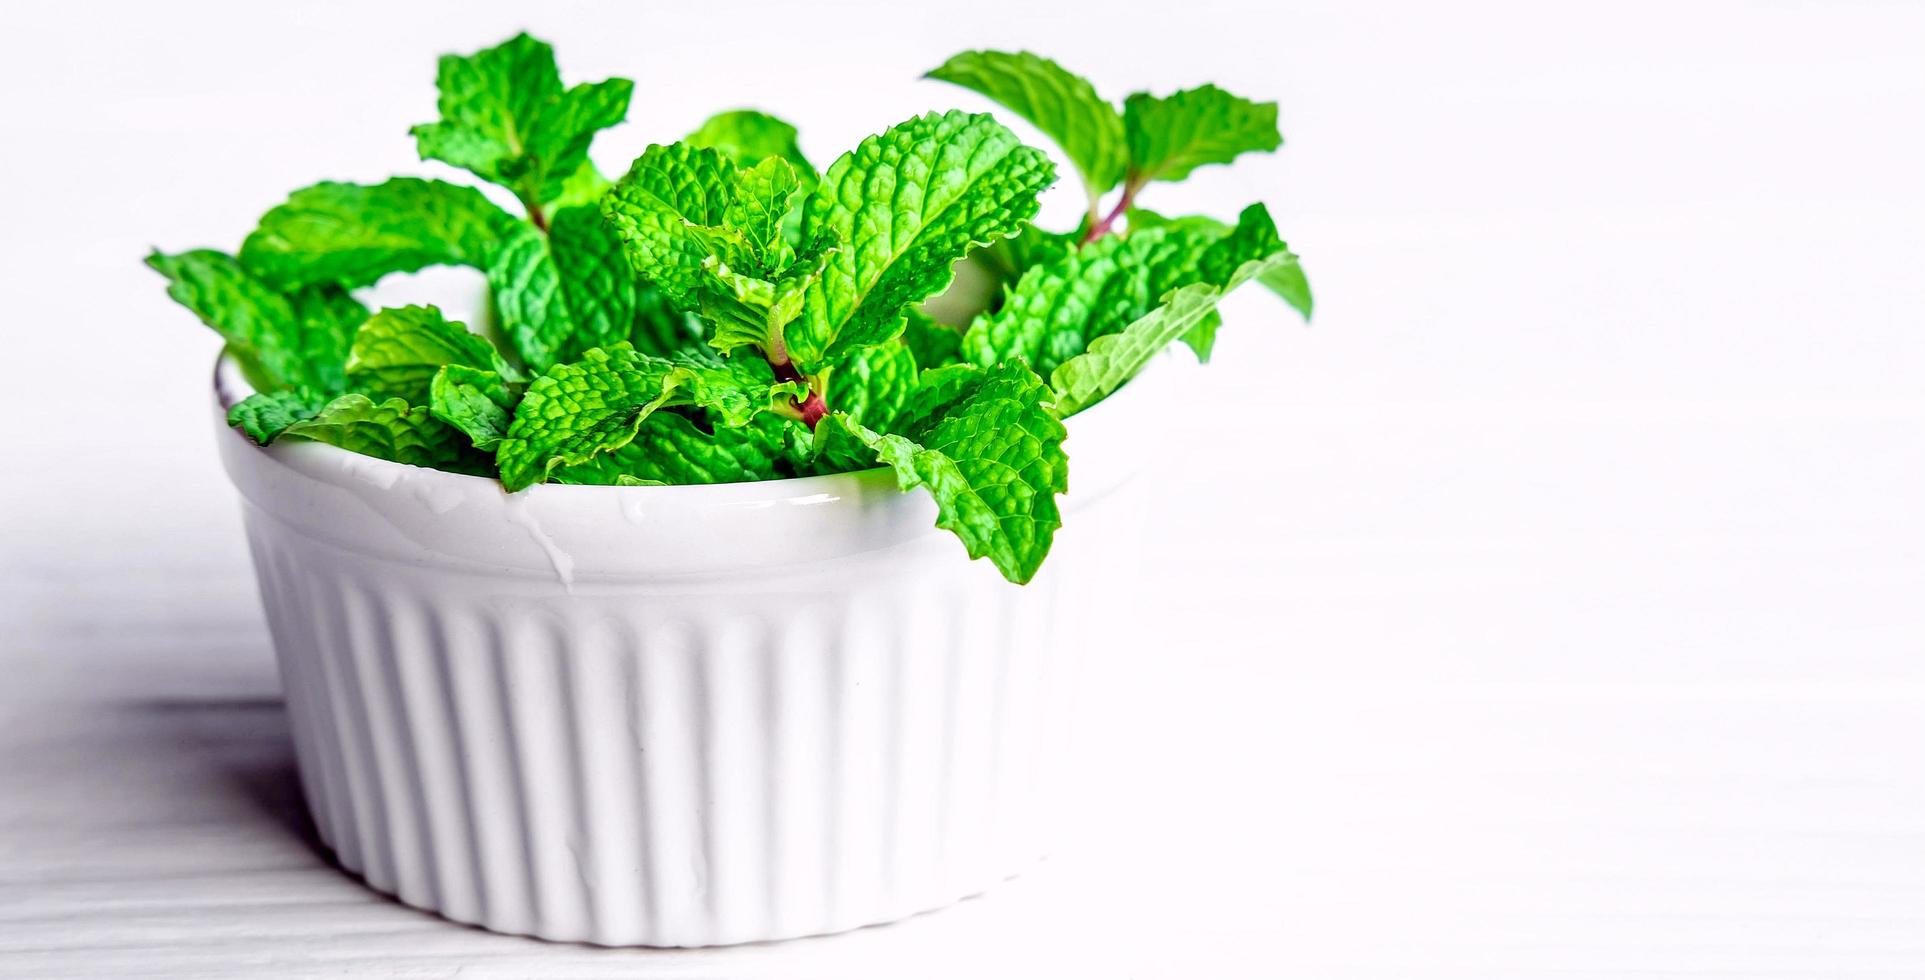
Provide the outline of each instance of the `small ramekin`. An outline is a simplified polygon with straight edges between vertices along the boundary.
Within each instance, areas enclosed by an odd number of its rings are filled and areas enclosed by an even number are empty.
[[[1079,612],[1097,609],[1132,572],[1133,477],[1155,419],[1193,364],[1169,354],[1111,398],[1069,420],[1072,473],[1063,530],[1040,576],[1014,587],[934,524],[934,505],[924,492],[900,493],[886,471],[731,485],[632,488],[543,485],[509,496],[494,481],[388,462],[309,442],[257,447],[224,424],[225,408],[247,391],[229,363],[215,372],[221,457],[237,489],[285,689],[303,789],[321,837],[345,868],[407,904],[500,932],[609,945],[701,946],[831,933],[945,906],[1019,872],[1040,855],[1067,727]]]

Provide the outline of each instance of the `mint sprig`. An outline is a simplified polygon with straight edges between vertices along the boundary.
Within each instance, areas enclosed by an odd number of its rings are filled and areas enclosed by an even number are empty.
[[[1217,302],[1244,281],[1260,280],[1308,317],[1312,300],[1301,266],[1260,204],[1231,224],[1203,215],[1158,215],[1137,200],[1149,185],[1279,146],[1275,108],[1206,85],[1161,98],[1138,92],[1117,105],[1058,63],[1031,53],[964,52],[929,74],[987,95],[1055,141],[1083,182],[1089,209],[1079,227],[1054,232],[1032,223],[1055,166],[989,114],[930,112],[881,129],[820,169],[805,156],[794,125],[752,108],[717,113],[680,141],[650,146],[612,183],[588,156],[595,134],[623,120],[634,86],[622,78],[565,87],[548,44],[521,34],[493,48],[440,60],[438,120],[414,128],[418,155],[466,170],[494,188],[410,176],[374,184],[314,183],[267,212],[234,254],[208,249],[148,256],[173,297],[215,330],[256,392],[230,408],[229,423],[263,447],[307,440],[411,465],[496,477],[510,493],[544,482],[632,487],[753,481],[887,467],[903,489],[931,494],[940,525],[1018,584],[1038,575],[1062,518],[1058,500],[1069,484],[1063,419],[1110,395],[1178,340],[1208,358],[1221,320]],[[465,265],[484,273],[492,302],[480,333],[426,305],[369,311],[355,291],[433,265]]]
[[[948,285],[953,263],[971,248],[1017,232],[1037,208],[1036,195],[1053,177],[1049,162],[988,117],[954,112],[913,118],[866,140],[830,166],[801,207],[796,246],[786,232],[803,189],[791,163],[775,155],[741,168],[721,151],[683,143],[650,147],[603,201],[604,212],[623,239],[634,270],[710,322],[709,344],[727,356],[747,348],[767,361],[779,380],[805,384],[808,390],[789,410],[810,427],[828,410],[822,395],[824,375],[836,362],[863,348],[893,341],[902,331],[909,308]],[[888,196],[866,195],[864,188],[890,187]]]
[[[352,334],[368,313],[340,284],[324,283],[283,288],[271,284],[230,255],[210,249],[198,249],[171,255],[153,251],[145,262],[169,281],[168,294],[223,337],[227,349],[251,384],[264,390],[304,387],[319,391],[340,390],[345,384],[344,362]]]
[[[841,243],[821,280],[810,288],[807,303],[788,343],[806,371],[857,348],[893,340],[901,333],[906,309],[946,288],[953,278],[952,264],[973,248],[1016,234],[1036,214],[1039,193],[1054,181],[1054,167],[1043,153],[1023,144],[992,117],[954,111],[911,119],[867,139],[830,166],[804,208],[803,236]]]
[[[465,265],[484,269],[493,257],[498,241],[514,227],[514,218],[473,187],[401,176],[374,186],[325,181],[294,192],[286,202],[268,211],[242,245],[238,258],[262,279],[287,287],[323,283],[352,287],[371,285],[389,273],[415,271],[431,265]]]
[[[1093,210],[1099,198],[1122,180],[1130,163],[1123,117],[1098,94],[1093,84],[1051,60],[1028,52],[973,51],[961,53],[928,73],[927,77],[954,83],[986,95],[1036,126],[1062,149],[1081,177]]]
[[[1026,583],[1037,573],[1062,520],[1054,497],[1067,491],[1068,463],[1062,447],[1066,431],[1052,409],[1049,388],[1026,365],[1011,360],[988,370],[963,367],[950,397],[894,432],[879,432],[842,413],[833,413],[816,433],[823,453],[858,460],[864,458],[857,446],[895,471],[901,489],[927,488],[938,505],[937,525],[958,535],[970,558],[987,557],[1011,582]]]
[[[634,84],[621,77],[564,88],[551,46],[522,33],[499,45],[468,56],[448,55],[440,60],[438,78],[440,120],[412,128],[421,158],[444,161],[512,191],[537,226],[545,226],[543,206],[562,196],[570,181],[583,179],[589,145],[597,132],[624,120]]]
[[[1084,178],[1090,205],[1081,240],[1091,242],[1112,231],[1150,181],[1181,181],[1200,165],[1229,163],[1245,152],[1270,152],[1281,146],[1276,103],[1257,103],[1208,84],[1160,98],[1143,91],[1128,96],[1121,111],[1099,96],[1091,83],[1054,62],[1026,52],[971,51],[957,55],[927,75],[977,91],[1033,123],[1071,158]],[[1123,189],[1106,215],[1100,209],[1100,201],[1120,184]]]

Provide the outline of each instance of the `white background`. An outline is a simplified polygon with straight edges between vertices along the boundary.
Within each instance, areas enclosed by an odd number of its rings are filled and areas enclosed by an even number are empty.
[[[1909,2],[1596,4],[876,3],[39,4],[8,7],[0,37],[4,377],[0,409],[0,975],[1399,977],[1925,976],[1925,5]],[[982,102],[918,75],[966,46],[1031,47],[1093,77],[1109,96],[1209,82],[1280,103],[1285,149],[1146,194],[1147,206],[1220,214],[1264,199],[1310,271],[1319,311],[1307,330],[1266,294],[1234,298],[1207,390],[1178,406],[1180,444],[1143,446],[1160,460],[1148,603],[1121,609],[1137,642],[1098,652],[1089,694],[1111,751],[1089,765],[1084,833],[1037,874],[950,912],[829,940],[696,954],[598,951],[487,936],[378,900],[321,864],[295,834],[285,726],[231,496],[212,453],[206,373],[218,345],[138,262],[147,248],[234,247],[261,211],[309,181],[444,172],[415,160],[407,126],[433,117],[433,56],[492,44],[523,26],[556,44],[570,82],[623,74],[638,83],[631,121],[596,144],[606,170],[727,106],[756,105],[797,121],[818,162],[913,112]],[[1070,221],[1079,192],[1058,188],[1045,220]],[[444,273],[424,288],[463,290],[463,273]]]

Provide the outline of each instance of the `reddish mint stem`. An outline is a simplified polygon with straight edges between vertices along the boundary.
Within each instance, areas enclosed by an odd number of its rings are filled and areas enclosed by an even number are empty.
[[[800,414],[801,419],[812,431],[829,410],[825,400],[820,393],[811,386],[806,397],[798,401],[792,399],[792,403]],[[806,380],[797,370],[792,361],[785,359],[770,362],[778,382],[800,382],[806,384]]]
[[[828,414],[828,408],[825,401],[819,392],[811,390],[807,396],[797,407],[801,414],[803,422],[813,431],[819,421]]]
[[[1088,230],[1082,239],[1080,244],[1086,244],[1095,241],[1111,231],[1116,221],[1125,215],[1133,201],[1136,186],[1133,179],[1125,183],[1122,195],[1110,212]]]
[[[549,219],[540,206],[531,197],[524,195],[518,195],[532,224],[543,233],[549,232]]]

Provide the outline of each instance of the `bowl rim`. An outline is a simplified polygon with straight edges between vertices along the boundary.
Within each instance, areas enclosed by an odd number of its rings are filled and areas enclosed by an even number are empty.
[[[227,407],[249,390],[233,362],[224,356],[217,365],[212,399],[222,463],[250,513],[345,551],[410,566],[461,567],[487,575],[547,578],[572,591],[576,579],[626,584],[695,580],[845,559],[903,546],[963,552],[962,542],[937,526],[937,507],[931,495],[903,491],[892,468],[752,482],[658,486],[539,484],[509,495],[497,479],[395,462],[312,441],[279,441],[262,448],[226,422]],[[1145,468],[1163,422],[1136,417],[1141,409],[1169,396],[1196,361],[1186,349],[1160,355],[1108,398],[1068,419],[1067,452],[1077,462],[1057,507],[1066,519],[1118,491]]]
[[[503,490],[498,476],[463,473],[367,455],[327,443],[304,440],[260,445],[226,422],[227,411],[254,391],[241,376],[237,362],[223,350],[216,360],[213,372],[215,409],[225,437],[237,440],[245,447],[312,476],[311,468],[324,466],[336,469],[372,465],[400,467],[415,480],[445,481],[449,487]],[[888,478],[893,485],[893,469],[880,465],[869,469],[801,477],[719,483],[628,486],[607,484],[568,484],[545,482],[532,485],[509,496],[562,502],[571,498],[652,496],[657,499],[694,494],[740,502],[760,499],[772,502],[814,497],[848,483],[852,478],[877,484]],[[771,488],[788,488],[784,491],[770,492]]]

